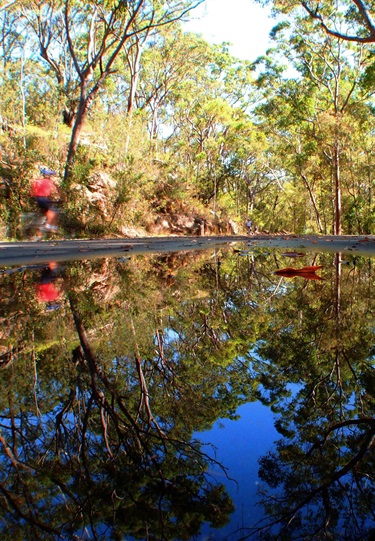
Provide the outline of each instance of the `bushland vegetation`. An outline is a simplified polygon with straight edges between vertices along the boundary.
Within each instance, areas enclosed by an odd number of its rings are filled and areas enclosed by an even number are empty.
[[[365,35],[364,23],[351,11],[326,10],[320,18],[310,10],[298,11],[299,2],[274,3],[275,10],[284,15],[271,34],[276,46],[254,62],[233,58],[226,43],[211,45],[198,35],[184,32],[182,22],[202,0],[108,2],[48,1],[23,0],[0,8],[0,180],[0,237],[16,238],[21,213],[30,210],[29,184],[42,165],[57,169],[66,196],[63,229],[66,234],[97,236],[141,231],[151,234],[225,232],[243,231],[247,215],[261,230],[271,232],[368,234],[374,232],[374,74],[372,34]],[[330,29],[343,28],[341,34]]]

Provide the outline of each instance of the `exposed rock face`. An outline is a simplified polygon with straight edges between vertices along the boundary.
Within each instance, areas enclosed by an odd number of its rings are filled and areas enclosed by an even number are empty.
[[[11,181],[10,179],[4,177],[0,177],[0,197],[4,197],[5,198],[9,197],[9,193],[10,189],[9,188]]]
[[[86,204],[87,210],[89,210],[91,206],[95,212],[99,212],[101,218],[105,221],[110,220],[113,212],[113,206],[116,196],[116,188],[117,184],[107,173],[101,172],[94,172],[89,178],[86,186],[75,184],[72,186],[72,190],[76,191]]]
[[[0,218],[0,239],[4,239],[7,238],[8,234],[8,227]]]
[[[238,229],[235,223],[229,220],[229,221],[214,219],[209,219],[197,216],[185,214],[166,214],[157,217],[154,224],[149,227],[150,233],[158,234],[191,235],[201,236],[215,234],[238,234]]]
[[[145,237],[149,234],[148,233],[145,229],[138,227],[134,227],[122,226],[118,228],[118,229],[121,236],[131,238],[140,238]]]
[[[144,236],[148,234],[163,235],[189,235],[200,236],[216,234],[238,234],[238,228],[234,222],[230,220],[219,219],[215,217],[209,218],[195,214],[182,202],[170,200],[163,213],[158,215],[154,220],[151,216],[144,232],[138,227],[133,228],[130,223],[119,227],[119,233],[125,236]],[[100,221],[109,223],[112,219],[115,211],[114,205],[117,195],[117,183],[106,172],[93,172],[85,185],[74,184],[72,188],[78,197],[82,211],[81,219],[85,222],[96,215]],[[129,229],[134,230],[129,235]],[[141,232],[136,234],[136,230]]]
[[[183,234],[200,235],[204,235],[204,221],[201,219],[193,216],[172,214],[170,215],[164,215],[157,217],[157,218],[153,227],[154,232],[168,232],[174,234]]]

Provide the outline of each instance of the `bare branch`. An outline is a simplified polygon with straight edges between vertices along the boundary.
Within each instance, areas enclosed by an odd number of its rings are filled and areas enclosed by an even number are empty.
[[[324,20],[322,16],[318,11],[313,9],[304,1],[300,2],[303,7],[313,19],[317,20],[326,33],[332,36],[346,41],[362,43],[370,43],[375,42],[375,27],[367,9],[362,1],[363,0],[352,0],[357,7],[365,25],[369,31],[369,35],[365,37],[361,37],[357,35],[350,35],[339,32],[329,27]]]

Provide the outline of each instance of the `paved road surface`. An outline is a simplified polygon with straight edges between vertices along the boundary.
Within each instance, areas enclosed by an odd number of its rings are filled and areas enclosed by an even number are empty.
[[[42,264],[54,261],[58,262],[109,257],[124,257],[144,253],[163,253],[190,250],[200,250],[218,247],[234,242],[241,242],[249,240],[247,236],[230,236],[216,237],[169,237],[118,239],[81,240],[67,240],[32,242],[0,242],[0,267]]]
[[[33,242],[0,242],[0,268],[24,265],[38,265],[54,261],[58,262],[109,257],[126,257],[132,255],[146,253],[163,253],[190,250],[201,250],[218,247],[232,243],[239,243],[238,249],[246,251],[250,251],[255,247],[290,249],[296,249],[307,252],[327,252],[331,253],[340,252],[346,254],[361,255],[369,257],[375,257],[375,236],[326,236],[260,235],[242,236],[177,237],[155,237],[126,239],[68,240]]]

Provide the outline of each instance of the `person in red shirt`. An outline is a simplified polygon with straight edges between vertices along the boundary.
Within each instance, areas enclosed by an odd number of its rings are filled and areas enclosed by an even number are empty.
[[[46,268],[42,271],[38,281],[35,285],[36,294],[39,302],[46,305],[46,310],[54,310],[60,307],[59,302],[64,290],[63,283],[60,278],[62,270],[56,262],[50,262]]]
[[[41,169],[42,177],[34,180],[32,184],[30,193],[35,199],[39,209],[46,217],[46,223],[45,228],[50,231],[57,231],[58,227],[58,213],[54,205],[54,198],[59,195],[59,189],[52,178],[56,175],[55,171],[47,169]]]

